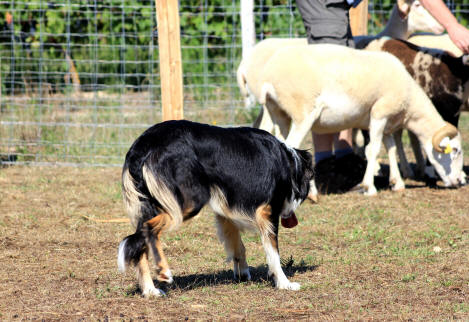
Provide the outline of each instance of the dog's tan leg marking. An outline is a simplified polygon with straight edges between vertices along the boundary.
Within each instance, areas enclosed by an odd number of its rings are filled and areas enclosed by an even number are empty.
[[[216,216],[217,222],[218,237],[223,244],[229,260],[233,259],[233,271],[235,279],[244,280],[250,280],[251,278],[248,265],[246,260],[245,249],[244,245],[242,241],[238,227],[234,224],[232,220],[219,215]]]
[[[191,208],[186,208],[183,212],[183,222],[187,220],[193,218],[189,216],[191,215],[191,214],[194,209],[193,207],[189,207]]]
[[[161,213],[153,218],[147,221],[146,224],[150,229],[155,238],[154,251],[158,252],[154,255],[158,274],[157,279],[162,282],[172,283],[173,279],[166,257],[163,251],[163,248],[161,242],[161,235],[164,230],[171,225],[171,217],[165,213]]]
[[[165,294],[160,290],[155,287],[153,281],[151,277],[147,251],[142,254],[142,255],[137,265],[137,279],[143,295],[146,297],[155,296],[160,296]]]
[[[277,288],[281,289],[296,290],[300,290],[300,284],[290,282],[282,270],[278,248],[278,242],[277,235],[274,233],[272,224],[270,218],[272,211],[270,205],[265,205],[260,207],[256,211],[256,219],[260,232],[263,245],[266,255],[267,262],[269,269],[269,275],[273,276]]]
[[[269,239],[273,247],[278,251],[278,247],[277,240],[275,236],[270,218],[271,214],[272,214],[272,210],[270,205],[261,205],[256,211],[255,218],[260,231],[264,238]]]

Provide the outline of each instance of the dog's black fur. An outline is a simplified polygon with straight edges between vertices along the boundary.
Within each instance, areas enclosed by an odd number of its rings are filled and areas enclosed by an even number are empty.
[[[218,212],[222,209],[228,213],[216,213],[228,227],[233,224],[238,229],[243,229],[238,222],[239,217],[247,216],[255,226],[257,213],[261,207],[268,206],[268,216],[263,216],[270,222],[272,246],[276,247],[279,217],[295,209],[284,209],[296,200],[295,206],[305,199],[309,190],[309,183],[313,176],[312,156],[306,151],[289,148],[267,132],[257,129],[244,127],[236,128],[223,128],[187,121],[168,121],[153,126],[144,132],[132,145],[126,156],[123,172],[123,192],[131,220],[137,231],[123,240],[119,248],[119,265],[132,263],[140,265],[150,248],[160,269],[166,269],[158,263],[164,256],[155,244],[159,242],[159,234],[164,230],[175,228],[178,218],[182,222],[198,214],[202,207],[213,201],[215,191],[219,192],[215,204],[220,203],[227,206],[217,208]],[[168,201],[159,200],[158,195],[177,201],[178,212],[170,208]],[[145,288],[152,287],[139,283],[145,295]],[[164,275],[160,280],[167,281],[173,280]],[[139,280],[144,272],[140,270]]]

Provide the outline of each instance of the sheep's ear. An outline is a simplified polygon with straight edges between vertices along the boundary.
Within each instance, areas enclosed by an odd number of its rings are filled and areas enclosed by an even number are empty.
[[[397,6],[401,17],[402,19],[406,19],[410,11],[411,7],[411,5],[413,1],[405,0],[398,0],[397,2]]]
[[[452,139],[450,139],[450,147],[452,152],[461,152],[462,150],[461,143],[458,139],[454,138]]]
[[[452,151],[451,142],[450,138],[448,137],[444,137],[439,144],[440,149],[441,147],[442,153],[448,154]]]

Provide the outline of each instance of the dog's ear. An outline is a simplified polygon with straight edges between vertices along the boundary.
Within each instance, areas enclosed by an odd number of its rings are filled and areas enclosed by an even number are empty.
[[[302,168],[304,173],[304,177],[306,177],[310,179],[312,178],[314,174],[314,170],[312,162],[312,154],[305,150],[300,150],[296,149],[297,153],[302,163]]]
[[[299,193],[303,201],[307,196],[310,189],[310,182],[314,176],[314,168],[312,162],[312,155],[308,151],[302,150],[296,150],[298,156],[299,156],[301,167],[300,165],[300,169],[296,175],[297,180],[296,185],[297,183],[299,189]]]

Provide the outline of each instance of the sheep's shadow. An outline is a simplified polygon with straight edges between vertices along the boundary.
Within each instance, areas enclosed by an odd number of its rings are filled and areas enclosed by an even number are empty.
[[[192,290],[209,286],[224,285],[239,283],[247,283],[262,284],[267,282],[272,284],[274,287],[273,280],[268,275],[268,266],[264,264],[256,267],[250,266],[251,281],[245,282],[238,281],[234,278],[232,269],[221,270],[214,274],[191,274],[179,276],[173,276],[174,280],[172,284],[161,283],[154,279],[155,286],[161,289],[166,293],[170,292],[173,290]],[[284,272],[287,277],[291,277],[298,273],[302,273],[316,270],[320,265],[309,265],[302,260],[296,265],[291,257],[282,266]],[[134,288],[128,291],[128,295],[133,295],[142,294],[137,284]]]
[[[455,187],[445,187],[437,183],[442,180],[439,178],[437,179],[426,177],[421,178],[416,177],[410,178],[414,183],[405,182],[406,189],[411,189],[428,188],[438,190],[458,189]],[[374,181],[375,185],[378,190],[390,190],[389,179],[389,165],[385,164],[380,164],[381,168],[380,170],[381,172],[379,176],[374,176]],[[417,171],[417,163],[408,163],[415,174]],[[469,173],[469,166],[463,166],[463,170],[465,173]]]
[[[441,183],[441,179],[438,179],[426,177],[419,178],[414,176],[413,178],[403,179],[406,181],[405,184],[406,189],[413,189],[428,188],[436,190],[440,190],[457,189],[457,187],[445,187],[437,182]],[[383,191],[390,190],[391,188],[389,180],[389,164],[380,163],[380,171],[379,175],[374,176],[374,185],[378,191]],[[344,194],[349,192],[349,191],[335,192],[321,191],[322,194],[328,194],[332,193],[337,194]],[[415,174],[417,171],[417,167],[416,163],[408,163]],[[465,173],[469,173],[469,166],[464,166],[463,169]],[[350,190],[351,191],[362,191],[359,186],[358,186]]]

